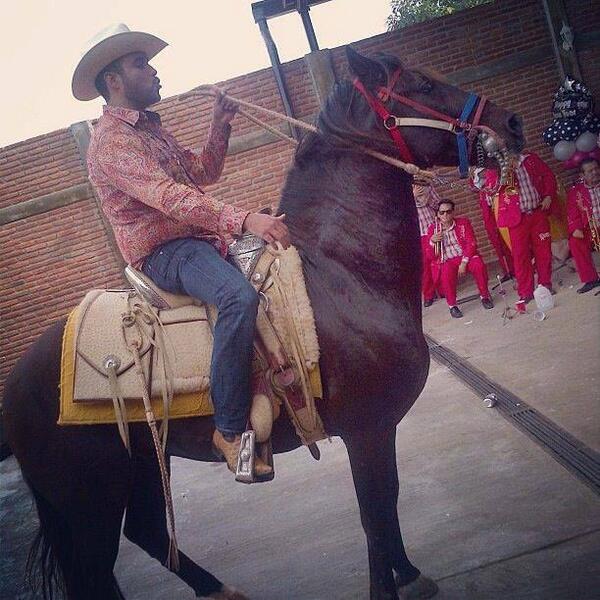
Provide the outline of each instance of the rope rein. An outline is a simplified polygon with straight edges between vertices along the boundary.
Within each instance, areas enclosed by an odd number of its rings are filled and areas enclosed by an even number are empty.
[[[289,124],[316,134],[321,134],[315,126],[303,121],[246,101],[230,95],[217,85],[208,84],[201,86],[194,91],[195,94],[203,96],[216,96],[220,94],[223,98],[228,99],[243,107],[261,112],[269,116],[276,118]],[[405,162],[382,153],[345,140],[348,145],[364,153],[403,170],[413,176],[427,181],[436,180],[438,176],[434,173],[420,168],[413,164]],[[238,106],[238,113],[252,122],[263,128],[284,141],[297,146],[298,141],[258,118]]]
[[[173,396],[171,359],[168,354],[167,344],[168,338],[161,322],[153,308],[147,302],[139,303],[134,296],[128,298],[129,310],[122,315],[122,324],[121,331],[127,347],[134,359],[135,371],[139,379],[147,423],[149,427],[158,462],[165,503],[167,528],[169,537],[169,546],[165,566],[170,570],[175,572],[179,571],[179,557],[175,529],[175,521],[173,503],[165,454],[168,431],[169,410]],[[151,343],[156,347],[162,367],[161,372],[162,395],[164,415],[159,433],[149,391],[149,382],[146,377],[140,354],[140,350],[142,346],[143,334],[140,321],[154,327],[155,339],[151,339]],[[131,457],[131,450],[127,434],[127,448]],[[113,395],[117,390],[117,385],[115,380],[113,387]],[[120,431],[122,426],[119,420]]]

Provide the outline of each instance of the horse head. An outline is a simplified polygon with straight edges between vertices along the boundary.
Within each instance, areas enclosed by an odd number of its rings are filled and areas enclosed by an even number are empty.
[[[475,163],[477,156],[481,165],[493,166],[493,158],[500,158],[506,151],[518,152],[525,146],[520,116],[503,109],[484,99],[433,77],[420,70],[404,68],[400,60],[393,55],[381,54],[372,60],[347,47],[347,56],[354,81],[344,81],[336,85],[318,119],[319,130],[334,143],[353,142],[395,156],[400,152],[402,159],[422,167],[456,165],[461,162],[459,137],[463,139],[462,167]],[[475,152],[475,145],[480,145],[480,152]]]

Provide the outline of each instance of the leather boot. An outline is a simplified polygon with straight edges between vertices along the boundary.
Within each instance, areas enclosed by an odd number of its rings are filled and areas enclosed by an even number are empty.
[[[236,472],[241,439],[241,434],[231,435],[231,439],[226,439],[224,435],[216,428],[213,437],[213,444],[219,454],[225,458],[229,471]],[[272,473],[272,467],[267,464],[257,456],[255,456],[254,467],[254,475],[257,477],[263,477]]]

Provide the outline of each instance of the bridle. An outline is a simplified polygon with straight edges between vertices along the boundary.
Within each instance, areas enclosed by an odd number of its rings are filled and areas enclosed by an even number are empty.
[[[468,174],[469,158],[472,148],[480,130],[485,129],[487,133],[499,137],[487,127],[482,127],[479,123],[487,100],[486,96],[479,96],[471,92],[468,96],[459,117],[455,118],[440,112],[393,91],[402,73],[402,69],[398,68],[393,72],[386,85],[376,89],[376,96],[369,91],[358,78],[354,79],[353,84],[360,92],[366,100],[371,108],[382,120],[383,125],[390,134],[398,150],[403,161],[414,164],[414,157],[401,133],[400,128],[405,126],[433,128],[448,131],[456,135],[459,159],[459,172],[461,177],[465,178]],[[389,111],[385,104],[391,99],[395,100],[433,118],[398,117]],[[468,120],[475,110],[472,122]]]

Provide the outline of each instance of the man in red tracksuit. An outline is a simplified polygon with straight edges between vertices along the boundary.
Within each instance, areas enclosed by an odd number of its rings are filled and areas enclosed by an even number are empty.
[[[554,294],[551,283],[552,267],[551,237],[548,215],[559,211],[559,206],[556,200],[557,184],[554,175],[546,163],[534,153],[510,156],[512,164],[509,170],[509,181],[499,188],[497,223],[498,227],[508,227],[518,291],[521,300],[527,303],[533,299],[534,281],[534,272],[531,259],[534,258],[538,277],[538,283],[546,287]],[[494,189],[498,181],[498,173],[488,169],[485,174],[485,186],[490,189]]]
[[[431,260],[427,251],[428,241],[427,232],[430,225],[435,221],[437,209],[440,201],[440,197],[433,186],[413,184],[413,193],[417,210],[421,238],[422,256],[422,293],[424,306],[428,307],[432,305],[435,299],[436,291],[432,274]]]
[[[444,199],[440,203],[437,213],[437,219],[428,229],[428,245],[427,250],[432,261],[432,268],[434,276],[434,281],[441,281],[443,291],[452,317],[460,319],[463,315],[456,303],[456,297],[457,279],[459,275],[464,275],[467,271],[473,275],[479,291],[483,307],[487,309],[493,308],[493,304],[488,287],[488,273],[484,262],[478,254],[476,238],[471,223],[467,218],[461,217],[454,218],[455,205],[453,201]]]
[[[583,181],[576,184],[569,190],[567,198],[567,213],[569,233],[569,246],[581,281],[584,285],[576,291],[579,293],[585,293],[600,285],[600,279],[592,258],[592,249],[598,250],[600,245],[600,163],[594,159],[587,159],[582,162],[580,166]],[[594,226],[595,232],[591,233]]]
[[[488,238],[497,255],[500,267],[503,273],[502,282],[507,281],[514,275],[514,269],[512,253],[499,231],[494,210],[494,200],[495,194],[491,193],[491,190],[485,187],[485,180],[486,176],[485,169],[475,169],[472,177],[469,181],[473,190],[479,194],[479,202],[481,214]]]

